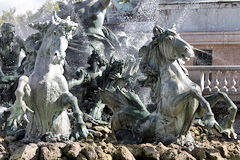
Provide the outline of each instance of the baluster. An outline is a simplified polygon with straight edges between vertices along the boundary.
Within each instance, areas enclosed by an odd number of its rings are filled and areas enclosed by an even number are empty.
[[[238,70],[237,75],[237,92],[240,93],[240,72]]]
[[[202,92],[204,89],[204,79],[205,75],[204,77],[204,71],[201,71],[200,80],[200,85]]]
[[[212,83],[211,84],[212,92],[218,92],[219,91],[218,84],[219,86],[218,75],[218,71],[213,71],[212,74]]]
[[[238,94],[240,91],[240,72],[238,71],[236,71],[236,75],[235,79],[236,77],[235,81],[236,79],[236,84],[235,89],[236,87]]]
[[[221,77],[222,75],[220,85],[221,86],[220,91],[224,92],[228,92],[228,88],[227,87],[228,83],[226,78],[227,72],[228,71],[222,71]]]
[[[235,87],[236,83],[235,79],[234,75],[235,77],[235,71],[230,71],[230,75],[229,79],[230,77],[229,84],[229,92],[233,92],[231,93],[237,92],[237,89]]]
[[[206,92],[211,92],[211,87],[210,89],[211,82],[209,78],[209,76],[211,72],[212,71],[206,71],[205,74],[206,74],[205,78],[206,76],[205,83],[205,87],[203,91]]]

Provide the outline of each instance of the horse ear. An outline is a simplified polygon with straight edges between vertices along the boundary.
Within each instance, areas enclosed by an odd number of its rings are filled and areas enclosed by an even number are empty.
[[[61,22],[62,19],[58,17],[57,13],[56,12],[55,10],[53,13],[54,22],[55,21],[57,23]]]
[[[57,23],[55,20],[54,14],[52,17],[52,21],[50,21],[54,24],[58,24]]]
[[[164,32],[164,29],[158,25],[156,25],[153,29],[153,33],[155,36]]]
[[[172,24],[174,25],[170,28],[175,31],[176,31],[176,24]]]
[[[66,20],[69,21],[71,21],[71,16],[68,16]]]

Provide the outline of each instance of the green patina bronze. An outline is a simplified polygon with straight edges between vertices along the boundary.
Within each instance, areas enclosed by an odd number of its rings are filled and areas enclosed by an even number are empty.
[[[67,136],[71,135],[73,137],[77,140],[80,136],[87,137],[89,133],[82,118],[82,113],[78,106],[77,99],[69,91],[68,83],[63,75],[64,69],[63,70],[64,60],[66,55],[65,51],[68,45],[68,41],[78,26],[69,19],[63,20],[56,16],[58,15],[54,15],[51,21],[43,24],[38,23],[38,26],[46,29],[46,32],[43,36],[41,45],[38,50],[35,65],[32,73],[29,77],[25,76],[20,77],[18,87],[15,92],[16,96],[16,100],[13,106],[8,110],[12,113],[8,119],[9,123],[16,125],[21,123],[24,118],[28,123],[26,130],[27,130],[26,136],[41,136],[50,132],[57,135],[59,134]],[[75,118],[75,125],[73,131],[66,110],[71,107]]]
[[[182,62],[194,56],[193,48],[176,33],[175,29],[169,29],[165,30],[158,26],[155,26],[153,30],[154,37],[150,43],[140,49],[139,54],[142,58],[140,65],[140,68],[142,72],[147,78],[139,83],[144,86],[151,87],[152,91],[152,99],[156,107],[156,111],[150,114],[140,100],[136,94],[126,91],[118,89],[113,91],[105,89],[100,92],[100,95],[104,103],[111,108],[114,113],[112,120],[112,129],[119,142],[126,143],[132,143],[153,142],[160,141],[164,143],[169,143],[177,141],[183,145],[193,140],[189,134],[189,129],[192,124],[194,119],[203,117],[202,121],[205,127],[209,128],[216,127],[220,133],[225,133],[229,137],[237,138],[233,128],[233,124],[236,115],[237,109],[236,105],[232,102],[226,94],[221,92],[203,98],[200,87],[189,79],[186,68],[183,66]],[[220,100],[224,100],[228,105],[228,109],[229,113],[226,117],[225,121],[221,125],[215,120],[214,115],[211,109]]]
[[[24,42],[19,36],[15,36],[15,27],[13,24],[9,23],[3,23],[1,27],[1,31],[0,44],[0,95],[1,103],[9,103],[10,101],[14,102],[15,98],[14,94],[15,88],[16,90],[17,81],[20,75],[20,70],[18,67],[20,52],[22,50],[26,51],[25,50]]]

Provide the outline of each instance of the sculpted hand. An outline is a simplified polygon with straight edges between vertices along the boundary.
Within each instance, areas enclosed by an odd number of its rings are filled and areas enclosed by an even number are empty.
[[[27,112],[35,113],[33,112],[35,111],[33,111],[26,105],[24,101],[15,101],[14,105],[7,110],[11,112],[11,114],[8,119],[8,124],[10,127],[13,123],[14,127],[17,127],[18,123],[20,125],[22,125],[22,121],[24,120],[29,123],[29,121],[27,117]]]

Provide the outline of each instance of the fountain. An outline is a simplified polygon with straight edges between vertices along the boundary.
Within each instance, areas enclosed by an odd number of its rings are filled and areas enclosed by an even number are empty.
[[[189,2],[170,1],[166,0],[162,1],[152,0],[148,1],[134,0],[126,1],[112,0],[113,5],[109,8],[110,0],[89,0],[77,1],[67,0],[59,3],[60,11],[54,13],[51,20],[28,25],[39,32],[28,37],[25,42],[26,56],[20,67],[22,76],[18,80],[18,86],[15,92],[16,100],[14,104],[8,103],[12,107],[0,110],[0,121],[2,125],[0,135],[5,138],[0,140],[0,159],[110,159],[169,159],[173,158],[188,159],[210,159],[214,157],[230,159],[239,159],[237,135],[233,127],[238,108],[223,90],[219,88],[217,68],[208,74],[202,72],[200,86],[191,79],[191,73],[196,68],[185,66],[185,62],[189,64],[195,61],[187,61],[194,56],[194,51],[207,52],[204,48],[197,49],[198,45],[191,45],[183,39],[188,39],[189,33],[178,34],[190,29],[184,25],[206,2],[199,0]],[[214,108],[221,100],[225,103],[223,121],[219,121],[215,116]],[[223,77],[221,84],[225,84],[225,91],[236,91],[233,70],[230,77],[233,77],[228,86],[225,78]],[[211,91],[216,90],[215,94],[211,92],[206,96],[206,87]],[[201,81],[207,79],[205,84]],[[174,16],[169,16],[170,12]],[[227,145],[228,149],[224,149]]]

